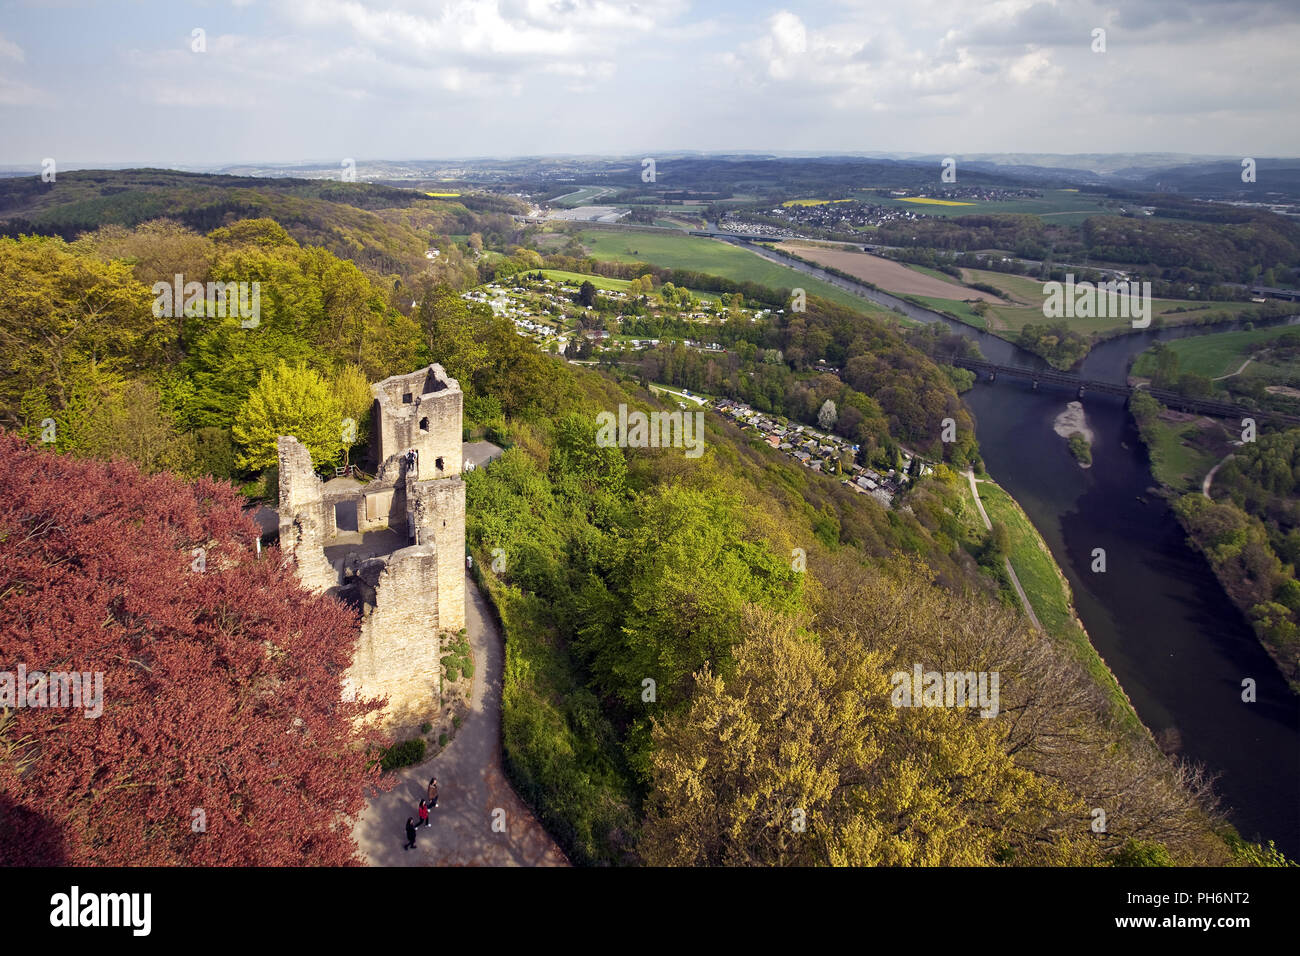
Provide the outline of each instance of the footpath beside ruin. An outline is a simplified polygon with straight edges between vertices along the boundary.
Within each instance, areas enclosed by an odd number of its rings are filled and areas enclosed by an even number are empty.
[[[566,866],[567,859],[511,787],[503,771],[501,749],[501,700],[504,665],[504,641],[483,595],[466,572],[465,583],[466,628],[475,663],[469,713],[453,740],[438,755],[418,766],[393,772],[397,783],[391,791],[370,798],[352,833],[367,864],[378,866]],[[439,780],[439,805],[431,814],[432,826],[418,829],[416,850],[404,851],[406,817],[415,817],[419,800],[424,798],[431,775]],[[493,831],[494,820],[503,820],[504,832]]]

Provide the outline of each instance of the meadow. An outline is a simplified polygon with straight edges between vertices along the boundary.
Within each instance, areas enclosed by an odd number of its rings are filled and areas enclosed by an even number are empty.
[[[1050,319],[1043,314],[1043,304],[1047,298],[1042,280],[986,270],[962,269],[963,280],[969,283],[983,283],[1001,289],[1011,305],[991,305],[986,315],[989,330],[997,332],[1002,331],[1017,332],[1027,325],[1061,321],[1070,329],[1087,335],[1132,327],[1131,319],[1118,316]],[[1151,318],[1162,317],[1164,323],[1171,325],[1197,321],[1210,316],[1235,316],[1244,306],[1240,303],[1211,302],[1154,298],[1151,302]]]
[[[1070,190],[1045,190],[1041,198],[1013,199],[998,201],[971,201],[966,205],[947,205],[947,201],[932,200],[915,197],[882,197],[872,193],[858,195],[862,201],[885,205],[894,205],[916,211],[918,206],[924,206],[925,215],[948,217],[981,214],[1030,214],[1042,217],[1049,223],[1076,225],[1090,216],[1114,212],[1099,205],[1103,200],[1099,197]]]
[[[1189,372],[1215,379],[1237,371],[1244,361],[1266,346],[1268,342],[1286,332],[1295,330],[1295,326],[1280,326],[1270,328],[1218,333],[1167,342],[1166,346],[1178,355],[1180,372]],[[1146,350],[1136,358],[1130,371],[1133,375],[1149,378],[1154,374],[1155,362],[1152,350]],[[1252,362],[1242,374],[1249,374],[1256,363]]]
[[[716,240],[677,233],[656,233],[615,230],[582,230],[577,237],[595,259],[624,262],[644,262],[663,267],[697,271],[738,281],[750,281],[776,289],[804,288],[806,292],[862,312],[884,314],[882,310],[867,301],[816,278],[769,261],[740,247]]]

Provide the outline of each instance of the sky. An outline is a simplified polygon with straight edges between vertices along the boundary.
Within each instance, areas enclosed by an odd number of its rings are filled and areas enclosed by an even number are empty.
[[[1127,0],[1116,4],[1081,0],[823,0],[819,2],[544,0],[145,0],[0,0],[0,165],[130,164],[200,166],[233,163],[591,154],[648,156],[675,151],[913,152],[937,154],[1167,152],[1263,157],[1300,156],[1296,59],[1300,46],[1300,0]]]

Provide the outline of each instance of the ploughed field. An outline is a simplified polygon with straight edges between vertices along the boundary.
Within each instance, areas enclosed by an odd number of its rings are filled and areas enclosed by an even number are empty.
[[[936,298],[961,300],[980,299],[1004,305],[1005,300],[981,291],[973,289],[914,270],[901,263],[870,254],[807,244],[798,242],[783,242],[776,245],[776,249],[822,265],[837,269],[856,278],[866,281],[888,292]]]

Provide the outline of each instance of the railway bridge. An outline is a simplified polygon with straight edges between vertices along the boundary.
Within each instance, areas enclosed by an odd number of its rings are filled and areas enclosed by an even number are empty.
[[[1125,385],[1090,379],[1048,368],[1037,368],[1003,365],[982,359],[954,356],[948,360],[949,364],[970,370],[986,377],[992,383],[1000,375],[1028,380],[1036,390],[1041,383],[1075,390],[1079,399],[1088,393],[1106,394],[1129,399],[1140,387],[1167,406],[1186,412],[1226,418],[1248,417],[1288,425],[1300,425],[1300,417],[1269,411],[1256,411],[1234,403],[1201,398],[1188,397],[1167,389]]]

